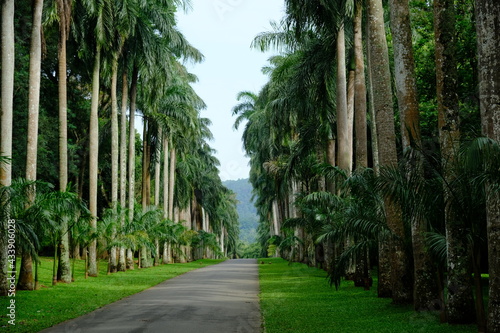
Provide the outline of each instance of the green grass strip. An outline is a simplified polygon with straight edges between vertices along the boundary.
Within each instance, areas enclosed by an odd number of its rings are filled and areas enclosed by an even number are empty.
[[[329,333],[333,332],[346,333],[383,332],[423,332],[478,332],[475,325],[460,326],[441,324],[437,315],[429,313],[416,313],[411,306],[400,306],[391,304],[391,300],[378,298],[376,292],[376,281],[370,291],[365,291],[361,288],[354,287],[352,281],[344,281],[338,291],[329,286],[326,275],[324,271],[301,264],[295,263],[290,264],[282,259],[273,258],[271,259],[259,259],[265,263],[259,265],[260,286],[261,290],[260,297],[261,310],[266,333],[281,333],[285,332],[302,333]]]
[[[42,258],[42,264],[39,270],[39,279],[42,286],[38,291],[18,291],[15,296],[16,312],[16,326],[7,324],[7,305],[11,298],[6,297],[0,297],[0,332],[33,333],[67,320],[81,316],[103,306],[144,290],[174,277],[195,269],[219,263],[224,260],[201,260],[185,264],[172,264],[142,269],[138,269],[106,275],[107,263],[102,261],[99,266],[99,277],[84,279],[84,261],[77,261],[75,267],[75,282],[68,284],[60,283],[51,287],[52,259]]]

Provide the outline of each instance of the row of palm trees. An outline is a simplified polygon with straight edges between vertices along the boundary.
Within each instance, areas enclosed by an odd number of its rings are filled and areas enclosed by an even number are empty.
[[[30,45],[29,94],[25,179],[12,182],[13,162],[17,160],[12,154],[12,127],[26,126],[13,123],[14,89],[19,82],[13,80],[16,69],[9,65],[15,60],[14,1],[2,2],[2,115],[1,160],[2,228],[10,217],[18,221],[17,243],[22,265],[17,288],[30,290],[35,288],[32,263],[38,261],[37,252],[48,243],[55,246],[54,253],[58,263],[55,280],[70,283],[73,279],[69,257],[77,258],[83,253],[88,262],[88,275],[96,276],[98,272],[98,258],[103,255],[109,258],[109,272],[134,269],[134,254],[139,254],[140,267],[210,256],[229,256],[235,251],[238,233],[234,194],[222,186],[217,170],[218,162],[207,142],[211,137],[209,120],[199,117],[204,104],[191,87],[196,78],[186,70],[181,61],[201,62],[204,56],[187,41],[177,29],[175,16],[176,10],[189,8],[189,1],[155,0],[42,1],[33,1]],[[56,189],[47,183],[37,164],[38,139],[48,135],[38,131],[40,104],[45,105],[51,97],[43,90],[56,80],[58,95],[58,155],[59,164]],[[1,272],[0,295],[6,294],[7,255],[6,236],[2,233],[0,254]],[[41,59],[49,42],[57,42],[57,68],[47,69],[51,59]],[[78,110],[79,103],[88,105],[89,111],[86,124],[71,123],[67,118],[76,119],[70,111]],[[137,139],[135,119],[142,116],[143,129],[142,138]],[[85,144],[80,144],[81,161],[75,158],[75,136]],[[79,91],[77,101],[72,90]],[[18,10],[27,9],[19,4]],[[69,182],[75,178],[75,186]],[[22,35],[17,40],[28,38]]]
[[[480,331],[500,332],[499,300],[498,219],[498,134],[498,104],[491,103],[498,94],[498,47],[500,43],[497,23],[500,16],[500,4],[493,1],[471,1],[461,4],[440,0],[410,5],[408,1],[390,1],[386,8],[381,0],[351,1],[347,0],[321,1],[287,0],[285,18],[273,26],[274,31],[263,33],[254,38],[253,46],[263,50],[276,47],[282,53],[270,59],[270,65],[262,70],[269,75],[269,80],[259,93],[241,92],[232,113],[237,115],[236,128],[246,120],[243,142],[251,161],[251,180],[261,221],[259,230],[263,247],[290,259],[321,266],[329,271],[331,282],[338,286],[342,277],[353,279],[357,285],[369,288],[371,283],[370,267],[378,265],[378,293],[380,297],[391,297],[395,303],[413,303],[416,310],[440,311],[449,323],[478,323]],[[459,116],[464,103],[460,104],[458,79],[456,11],[459,5],[475,18],[477,35],[477,68],[480,106],[483,138],[467,143],[472,137],[461,136]],[[434,83],[417,78],[413,44],[419,30],[427,27],[412,25],[412,19],[429,13],[434,26]],[[438,120],[436,126],[438,149],[429,147],[434,138],[422,136],[418,89],[434,86],[433,96]],[[487,268],[489,275],[489,303],[487,316],[484,310],[481,275]],[[481,254],[488,257],[488,265],[480,259]],[[390,31],[385,19],[390,11]],[[474,304],[473,285],[477,296]],[[474,272],[475,284],[470,281]]]

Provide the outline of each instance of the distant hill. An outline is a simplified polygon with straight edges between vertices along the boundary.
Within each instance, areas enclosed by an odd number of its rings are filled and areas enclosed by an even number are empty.
[[[258,222],[258,218],[255,207],[251,201],[252,193],[252,187],[248,179],[241,179],[237,180],[232,180],[224,181],[223,185],[235,192],[237,200],[238,200],[237,209],[240,221],[240,240],[250,243],[256,242]]]

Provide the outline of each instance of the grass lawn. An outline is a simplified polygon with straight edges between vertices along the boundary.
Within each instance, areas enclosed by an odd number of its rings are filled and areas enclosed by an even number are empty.
[[[264,324],[266,333],[281,333],[285,332],[302,333],[336,333],[392,332],[396,333],[403,332],[413,333],[418,332],[477,332],[477,327],[473,325],[463,326],[453,326],[446,324],[440,324],[438,316],[428,313],[416,313],[411,306],[398,306],[391,304],[391,300],[378,298],[376,294],[376,285],[369,291],[354,287],[352,281],[343,281],[339,291],[329,285],[324,271],[301,264],[295,263],[290,264],[282,259],[274,258],[270,259],[260,259],[265,263],[259,265],[260,286],[261,290],[260,301]]]
[[[201,260],[185,264],[172,264],[138,270],[139,269],[107,275],[107,262],[102,261],[99,266],[99,277],[84,279],[84,261],[77,261],[75,268],[75,282],[70,284],[61,283],[53,287],[51,284],[52,262],[51,258],[42,258],[42,264],[39,268],[39,278],[42,288],[36,291],[18,291],[15,296],[16,314],[16,326],[8,325],[7,308],[10,297],[0,297],[0,332],[26,332],[33,333],[56,324],[82,315],[113,302],[146,289],[166,280],[195,269],[222,262],[224,260]]]

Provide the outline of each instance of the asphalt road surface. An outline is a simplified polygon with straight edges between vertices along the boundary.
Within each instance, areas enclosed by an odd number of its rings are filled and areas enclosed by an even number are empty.
[[[103,332],[130,333],[148,332],[183,333],[254,333],[261,332],[261,319],[258,298],[259,285],[258,280],[258,269],[256,260],[249,259],[227,260],[220,264],[214,265],[188,272],[144,291],[108,305],[84,316],[62,323],[40,332],[47,333],[64,333],[68,332],[83,333]]]

